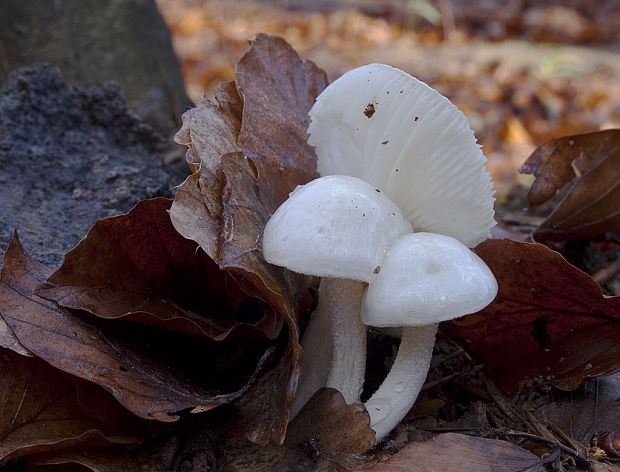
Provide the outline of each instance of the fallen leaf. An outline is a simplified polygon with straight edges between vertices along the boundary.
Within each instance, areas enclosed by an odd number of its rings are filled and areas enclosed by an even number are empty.
[[[223,464],[235,471],[283,471],[294,470],[298,471],[339,470],[334,464],[346,464],[359,466],[369,461],[360,455],[369,450],[374,441],[375,433],[370,427],[369,415],[361,403],[347,405],[341,393],[334,389],[324,388],[315,393],[289,425],[289,431],[284,445],[280,446],[273,444],[262,446],[248,443],[246,439],[230,439],[221,446]]]
[[[290,424],[290,431],[286,441],[287,445],[297,445],[312,438],[321,452],[339,452],[364,453],[370,449],[375,440],[375,433],[370,427],[370,417],[364,406],[360,403],[346,404],[342,395],[336,389],[322,388],[315,393]]]
[[[184,119],[184,127],[177,136],[178,141],[188,146],[187,158],[191,169],[198,171],[182,185],[171,210],[171,218],[176,229],[186,237],[195,240],[220,267],[238,281],[243,292],[268,302],[288,328],[288,345],[279,362],[268,370],[246,397],[237,403],[238,423],[245,425],[247,437],[262,445],[272,440],[281,445],[285,435],[289,408],[296,388],[300,350],[297,324],[300,302],[306,295],[310,279],[266,263],[262,257],[261,240],[265,222],[296,186],[318,177],[314,151],[307,143],[308,112],[317,96],[327,84],[326,75],[312,63],[302,61],[292,47],[280,38],[259,33],[237,65],[235,80],[221,85],[216,91],[217,105],[204,103]],[[281,386],[275,390],[266,383],[267,379]]]
[[[120,318],[208,339],[220,341],[230,336],[274,339],[280,332],[282,323],[269,306],[245,294],[231,275],[221,271],[213,261],[197,248],[196,243],[181,236],[172,225],[167,211],[171,204],[170,200],[161,198],[139,202],[128,214],[97,221],[87,235],[76,247],[66,254],[62,266],[49,276],[36,293],[66,308],[85,310],[101,318],[112,319]],[[249,305],[253,313],[247,313]]]
[[[175,141],[188,147],[186,159],[193,173],[179,188],[170,213],[172,222],[177,231],[187,238],[196,241],[213,260],[218,260],[222,208],[221,194],[224,183],[222,173],[221,156],[227,153],[237,151],[236,141],[241,127],[241,100],[233,83],[219,86],[216,97],[222,101],[216,105],[205,99],[183,114],[183,126],[175,136]]]
[[[442,333],[462,343],[469,353],[485,364],[486,369],[495,379],[502,390],[512,393],[526,386],[541,383],[551,384],[563,390],[573,390],[586,378],[611,374],[620,369],[620,297],[604,297],[598,284],[590,277],[564,260],[560,254],[540,244],[490,239],[475,247],[475,251],[491,269],[498,280],[499,291],[495,300],[481,312],[442,324]]]
[[[252,359],[261,352],[265,352],[261,360],[248,372],[243,372],[242,383],[236,370],[231,369],[237,389],[228,394],[221,391],[222,382],[229,381],[223,373],[218,374],[216,362],[205,362],[218,354],[219,344],[200,339],[129,322],[101,320],[81,312],[64,309],[53,302],[38,296],[34,293],[50,271],[29,257],[15,237],[6,251],[0,276],[0,314],[24,347],[60,370],[96,383],[110,392],[123,406],[142,418],[168,422],[177,420],[179,410],[190,409],[195,412],[208,410],[238,398],[249,388],[260,371],[270,359],[273,349],[261,344],[254,346],[247,342],[248,356]],[[245,353],[236,344],[232,346],[242,358]]]
[[[142,442],[144,434],[148,434],[149,422],[142,422],[122,408],[110,395],[100,389],[97,396],[105,403],[109,417],[104,421],[89,415],[80,405],[78,385],[83,385],[83,381],[66,377],[46,363],[39,359],[19,355],[10,350],[0,348],[0,442],[0,461],[19,457],[25,455],[50,451],[57,452],[65,449],[99,447],[113,444],[122,445],[132,445]]]
[[[271,215],[297,185],[303,184],[317,177],[315,152],[307,143],[308,113],[316,97],[327,84],[325,73],[309,61],[303,62],[290,45],[280,38],[259,34],[248,51],[237,64],[235,82],[243,101],[243,118],[237,146],[242,153],[227,154],[222,160],[226,183],[223,194],[223,221],[219,260],[220,267],[230,271],[254,287],[245,289],[250,293],[260,294],[277,309],[288,326],[289,345],[283,357],[279,379],[283,387],[273,394],[262,415],[270,420],[271,424],[263,422],[253,429],[252,440],[261,444],[269,440],[282,444],[285,435],[288,412],[296,388],[301,350],[298,340],[297,316],[300,296],[306,294],[310,279],[268,264],[263,260],[261,243],[264,226]],[[245,414],[254,417],[251,409]]]
[[[536,409],[536,415],[545,421],[549,421],[572,438],[585,445],[589,445],[593,435],[599,432],[610,431],[619,432],[620,418],[620,374],[616,373],[610,376],[584,382],[578,389],[568,393],[552,390],[550,400]]]
[[[516,445],[505,441],[488,439],[452,433],[440,434],[429,441],[412,443],[387,460],[365,469],[372,472],[425,472],[429,471],[440,472],[500,472],[545,471],[544,460]]]
[[[620,130],[612,129],[599,132],[553,139],[543,144],[532,154],[521,168],[519,172],[536,175],[536,179],[528,194],[529,207],[535,207],[548,200],[567,184],[574,181],[571,188],[558,205],[543,223],[534,231],[534,238],[539,241],[554,240],[571,240],[592,238],[608,231],[620,233]]]
[[[252,160],[256,166],[260,199],[269,214],[276,210],[295,187],[318,177],[315,152],[307,142],[308,113],[318,95],[327,85],[326,74],[310,61],[302,61],[292,47],[281,38],[260,33],[256,37],[251,48],[237,64],[235,82],[243,101],[243,114],[242,125],[237,144],[239,151]]]

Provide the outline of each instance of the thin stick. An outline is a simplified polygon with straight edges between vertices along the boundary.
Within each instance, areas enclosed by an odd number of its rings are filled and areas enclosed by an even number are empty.
[[[557,441],[525,432],[516,431],[508,429],[503,430],[499,430],[497,434],[508,436],[525,438],[545,443],[554,446],[559,447],[561,450],[575,458],[576,462],[581,465],[589,468],[592,464],[582,453],[572,448],[562,444]]]
[[[620,274],[620,259],[617,259],[608,265],[593,274],[592,277],[595,281],[601,285],[606,283],[613,279],[616,275]]]
[[[469,373],[474,373],[480,371],[485,366],[481,364],[476,366],[471,369],[453,374],[443,377],[437,380],[425,383],[422,387],[421,391],[427,390],[441,384],[449,381],[453,379]]]

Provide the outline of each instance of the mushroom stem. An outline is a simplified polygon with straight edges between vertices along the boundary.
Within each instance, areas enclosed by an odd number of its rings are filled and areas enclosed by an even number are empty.
[[[300,374],[297,392],[289,416],[292,419],[318,389],[326,386],[339,390],[348,404],[358,401],[363,387],[366,359],[366,327],[360,320],[361,301],[366,285],[358,281],[334,278],[322,278],[319,290],[319,302],[315,313],[310,321],[302,340],[302,354],[300,362]]]
[[[376,431],[376,441],[382,440],[405,416],[413,405],[425,381],[429,368],[438,324],[432,324],[423,326],[409,327],[403,327],[400,346],[392,367],[386,378],[379,388],[364,405],[370,414],[371,426]]]

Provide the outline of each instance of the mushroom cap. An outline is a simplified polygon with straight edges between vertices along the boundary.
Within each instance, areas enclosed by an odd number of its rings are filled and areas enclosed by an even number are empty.
[[[399,238],[390,249],[375,280],[368,287],[362,305],[361,318],[366,325],[382,327],[405,326],[419,326],[439,322],[479,311],[490,303],[496,296],[498,287],[495,277],[486,264],[472,251],[456,239],[444,235],[428,233],[410,233]]]
[[[381,263],[388,249],[401,235],[413,230],[400,210],[385,194],[375,187],[355,177],[334,175],[316,179],[305,185],[297,187],[277,210],[266,224],[263,237],[263,255],[268,262],[285,267],[297,272],[311,275],[369,281],[375,277],[374,271]]]
[[[491,178],[484,168],[486,161],[466,118],[449,100],[427,85],[398,69],[382,64],[371,64],[347,72],[323,91],[310,111],[309,143],[315,146],[318,158],[318,170],[321,175],[348,175],[357,177],[383,190],[394,203],[399,206],[415,230],[449,235],[472,247],[490,236],[490,228],[494,226],[493,189]]]

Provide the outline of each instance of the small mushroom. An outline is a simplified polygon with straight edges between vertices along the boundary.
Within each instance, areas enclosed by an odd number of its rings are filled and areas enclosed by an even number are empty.
[[[349,404],[358,400],[363,386],[366,348],[366,328],[360,320],[361,300],[365,287],[364,283],[373,279],[389,248],[402,235],[412,231],[411,226],[397,206],[375,188],[356,178],[345,176],[329,176],[317,179],[296,189],[276,211],[266,225],[263,238],[263,255],[268,262],[299,272],[322,277],[319,290],[319,304],[302,341],[303,352],[298,390],[290,414],[292,418],[319,388],[326,386],[338,389]]]
[[[396,360],[384,383],[366,404],[378,440],[385,436],[411,408],[422,386],[429,367],[438,322],[478,311],[493,300],[498,287],[488,267],[469,248],[488,237],[494,222],[492,181],[483,167],[486,161],[464,115],[439,93],[400,70],[378,63],[349,71],[323,91],[310,112],[309,143],[316,147],[320,178],[295,190],[267,223],[262,244],[266,260],[303,273],[322,276],[318,307],[304,335],[299,390],[290,413],[292,417],[319,387],[328,386],[340,389],[348,403],[358,400],[363,385],[366,343],[364,322],[377,326],[404,326],[402,340]],[[373,105],[371,114],[367,112],[368,104]]]

